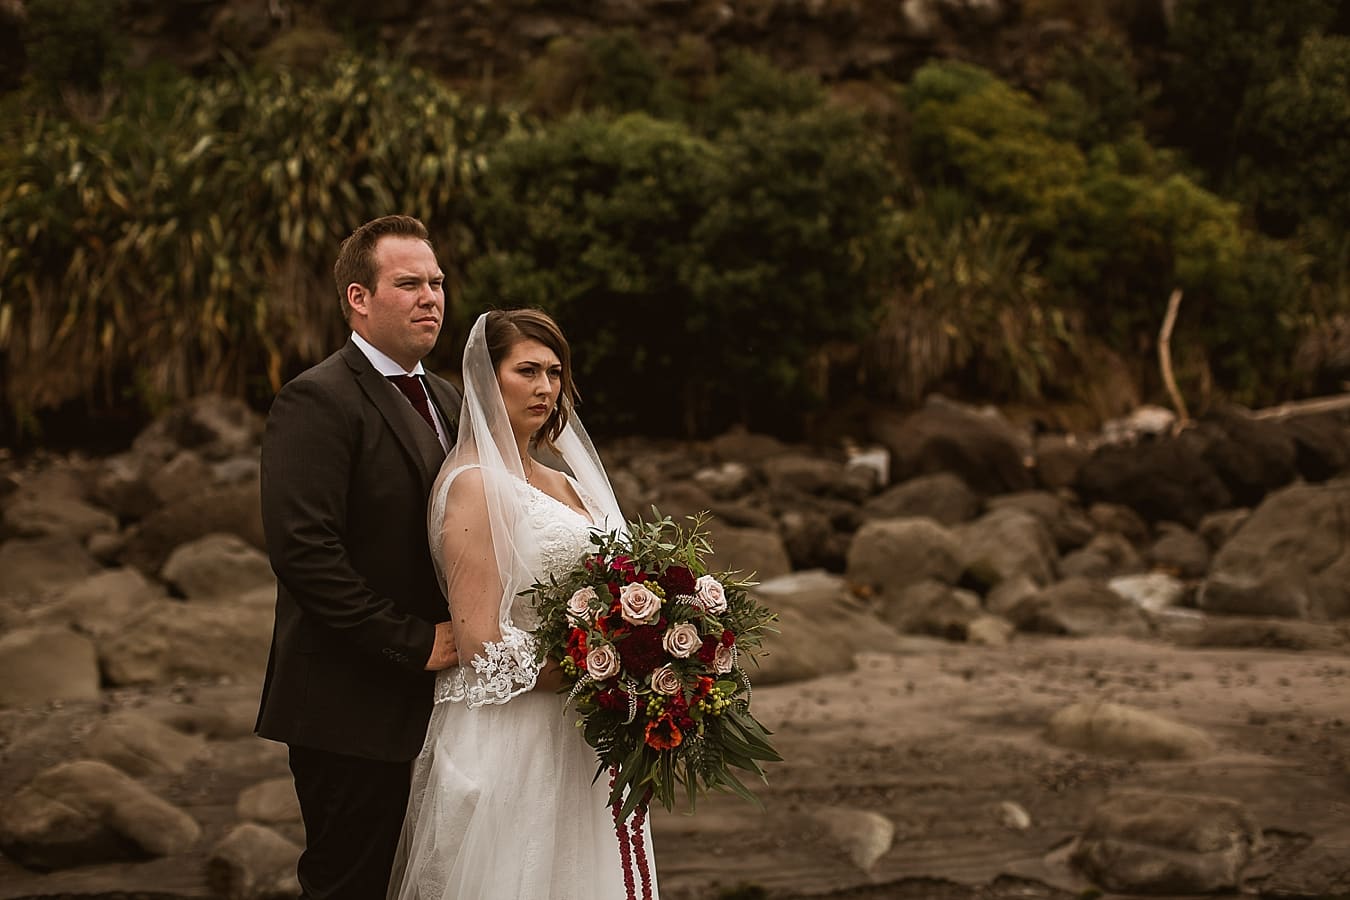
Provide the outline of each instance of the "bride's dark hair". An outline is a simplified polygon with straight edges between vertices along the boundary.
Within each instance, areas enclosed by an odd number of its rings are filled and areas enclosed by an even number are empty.
[[[495,310],[488,313],[485,324],[484,337],[494,372],[515,345],[524,340],[535,340],[552,350],[557,356],[561,364],[560,389],[558,400],[553,410],[535,435],[535,441],[546,449],[555,450],[553,442],[563,432],[578,395],[573,380],[569,345],[561,329],[553,319],[541,310],[530,308]]]

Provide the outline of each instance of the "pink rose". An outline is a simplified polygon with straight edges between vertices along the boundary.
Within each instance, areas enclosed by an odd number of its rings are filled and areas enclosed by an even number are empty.
[[[688,622],[675,625],[666,632],[663,638],[663,648],[674,657],[681,658],[688,658],[699,650],[702,645],[702,638],[695,626]]]
[[[680,677],[668,663],[653,671],[650,677],[650,683],[653,690],[657,693],[669,696],[678,693],[682,687]]]
[[[734,645],[727,645],[719,644],[714,652],[713,667],[714,672],[721,674],[726,674],[731,672],[733,668],[735,660],[735,652]]]
[[[593,587],[587,586],[576,591],[568,600],[566,606],[568,617],[572,624],[580,626],[589,623],[593,617],[593,612],[591,604],[597,600],[597,594]]]
[[[713,613],[723,612],[728,608],[723,585],[711,575],[703,575],[696,580],[695,587],[695,597],[699,604],[706,612]]]
[[[612,644],[599,644],[588,651],[586,658],[586,668],[588,673],[593,679],[600,681],[613,676],[619,671],[619,657]]]
[[[619,599],[622,618],[631,624],[650,624],[656,617],[662,602],[660,598],[641,583],[634,582],[626,585],[621,589]]]

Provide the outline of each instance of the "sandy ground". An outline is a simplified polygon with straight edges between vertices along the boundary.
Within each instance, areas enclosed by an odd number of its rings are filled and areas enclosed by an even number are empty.
[[[1344,851],[1350,871],[1350,655],[1343,651],[1189,649],[1162,643],[1109,638],[1065,639],[1020,637],[1006,648],[982,648],[917,638],[906,641],[904,653],[859,656],[857,671],[755,690],[754,710],[773,731],[785,761],[772,767],[761,811],[730,795],[705,798],[696,815],[654,814],[660,888],[666,900],[780,898],[1103,898],[1066,865],[1068,846],[1106,790],[1127,785],[1240,799],[1265,833],[1264,848],[1234,897],[1255,894],[1307,846]],[[159,712],[170,706],[245,722],[251,714],[255,690],[249,686],[182,685],[153,691],[112,693],[98,706],[0,713],[0,798],[46,766],[79,755],[80,740],[100,710],[132,705]],[[1137,762],[1058,749],[1042,740],[1044,725],[1053,712],[1075,701],[1097,698],[1134,705],[1205,729],[1218,747],[1211,758],[1187,762]],[[37,876],[0,859],[0,900],[36,897],[198,898],[210,896],[202,876],[205,851],[138,865],[101,866]],[[184,774],[146,780],[204,824],[206,848],[235,822],[233,803],[242,786],[286,773],[284,755],[265,742],[243,737],[213,743],[211,757]],[[830,839],[812,813],[831,806],[879,812],[895,823],[895,843],[869,872],[860,871]],[[1030,815],[1029,828],[1007,824],[1003,803],[1016,803]]]

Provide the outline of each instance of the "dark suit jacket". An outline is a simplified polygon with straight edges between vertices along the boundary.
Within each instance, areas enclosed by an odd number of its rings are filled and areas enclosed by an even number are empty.
[[[262,444],[261,473],[263,522],[269,556],[278,581],[275,627],[256,729],[259,736],[297,745],[385,761],[406,761],[420,752],[432,703],[433,675],[422,670],[432,650],[435,623],[450,618],[435,576],[427,536],[427,499],[445,452],[409,402],[375,368],[351,340],[339,351],[284,386],[271,407]],[[426,382],[453,439],[461,400],[451,383],[428,373]]]

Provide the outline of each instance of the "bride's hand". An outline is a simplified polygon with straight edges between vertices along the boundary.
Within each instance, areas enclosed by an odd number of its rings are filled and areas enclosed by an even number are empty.
[[[563,687],[562,671],[556,660],[547,659],[537,677],[535,688],[539,690],[545,690],[556,693]]]

